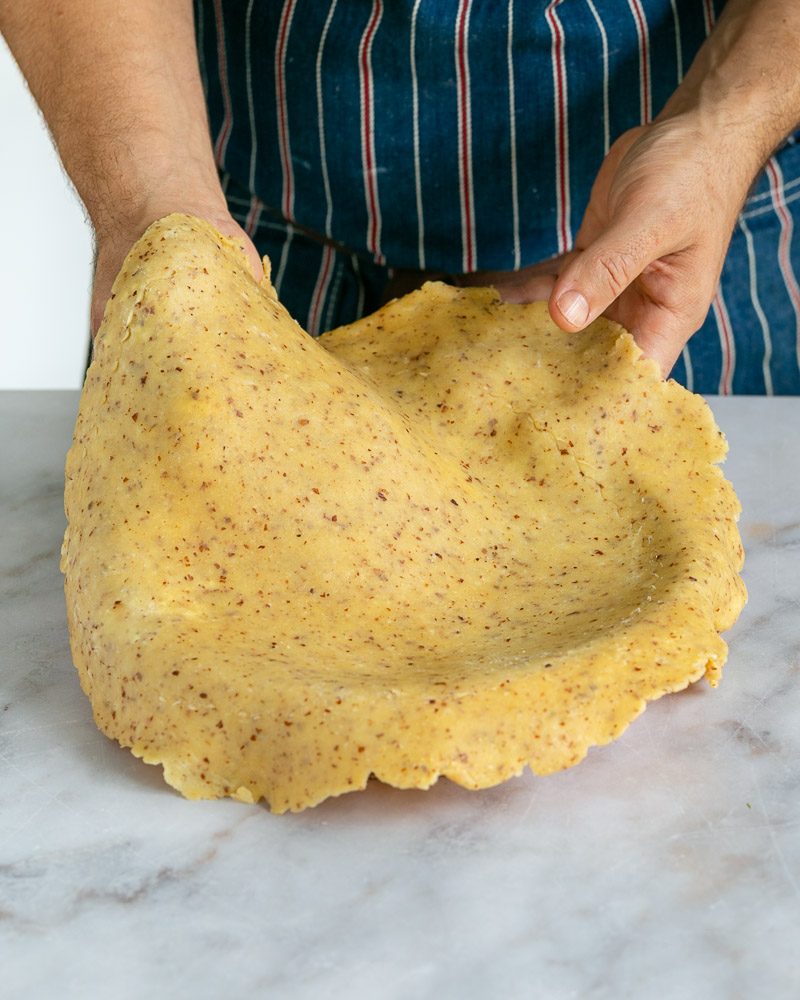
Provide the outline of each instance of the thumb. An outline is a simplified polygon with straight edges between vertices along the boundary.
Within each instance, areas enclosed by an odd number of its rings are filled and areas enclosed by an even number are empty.
[[[264,272],[261,258],[251,238],[239,224],[229,217],[210,219],[221,234],[228,237],[237,243],[247,259],[254,280],[259,283],[264,279]]]
[[[565,331],[579,331],[603,313],[660,253],[657,246],[657,239],[637,228],[615,226],[606,230],[584,250],[578,252],[559,276],[549,298],[549,308],[552,319]]]
[[[264,270],[262,260],[250,237],[246,237],[245,241],[240,241],[240,243],[250,266],[255,282],[260,283],[264,278]]]

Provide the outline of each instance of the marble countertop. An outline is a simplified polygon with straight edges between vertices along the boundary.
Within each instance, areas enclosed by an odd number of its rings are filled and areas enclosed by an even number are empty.
[[[298,815],[273,816],[264,808],[227,801],[188,803],[163,784],[159,771],[138,761],[97,732],[70,661],[58,560],[63,527],[63,462],[77,406],[77,392],[0,393],[0,607],[0,997],[7,998],[205,998],[257,996],[288,998],[581,998],[798,998],[800,985],[800,400],[739,398],[710,401],[732,447],[726,470],[742,500],[749,605],[727,638],[732,648],[721,686],[714,692],[703,682],[651,705],[616,744],[592,751],[580,767],[545,778],[526,775],[487,792],[469,793],[443,780],[429,792],[402,792],[376,784]]]

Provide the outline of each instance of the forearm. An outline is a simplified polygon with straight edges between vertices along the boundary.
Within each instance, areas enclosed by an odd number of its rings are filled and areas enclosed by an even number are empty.
[[[736,162],[727,165],[749,174],[748,185],[775,148],[800,122],[800,4],[795,0],[728,0],[717,24],[695,60],[681,85],[667,103],[657,120],[687,113],[693,117],[704,135],[730,140]]]
[[[190,0],[0,0],[0,26],[51,129],[63,163],[87,209],[99,238],[113,232],[131,232],[153,220],[146,216],[183,207],[191,210],[198,205],[226,210],[215,169],[197,60]]]

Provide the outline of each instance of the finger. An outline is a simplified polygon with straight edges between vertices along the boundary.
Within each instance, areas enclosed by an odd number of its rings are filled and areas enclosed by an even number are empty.
[[[652,302],[647,303],[640,299],[634,300],[629,292],[607,310],[606,315],[620,324],[631,333],[644,355],[657,363],[664,378],[668,376],[691,334],[702,325],[703,314],[697,321],[682,312],[678,313]]]
[[[676,331],[668,329],[650,329],[652,330],[637,331],[634,336],[637,344],[642,350],[644,355],[657,362],[664,378],[668,376],[680,355],[686,339],[685,335]]]
[[[254,278],[257,283],[261,283],[265,276],[265,272],[261,257],[250,239],[246,239],[242,248],[248,260]]]
[[[678,359],[681,353],[682,347],[676,350],[674,345],[669,346],[665,344],[660,345],[655,345],[646,351],[643,347],[644,356],[649,357],[657,363],[661,372],[662,378],[668,378]]]
[[[219,232],[223,235],[227,236],[236,242],[246,257],[255,281],[259,284],[265,277],[261,258],[251,239],[241,227],[232,220],[222,220],[216,223]]]
[[[535,301],[545,301],[549,299],[556,281],[556,274],[541,274],[529,277],[526,281],[517,283],[500,284],[496,286],[502,300],[509,303],[527,303]]]
[[[549,306],[552,319],[563,329],[569,331],[581,330],[605,311],[660,253],[657,238],[637,228],[617,226],[609,229],[587,248],[577,254],[561,273],[550,295]]]

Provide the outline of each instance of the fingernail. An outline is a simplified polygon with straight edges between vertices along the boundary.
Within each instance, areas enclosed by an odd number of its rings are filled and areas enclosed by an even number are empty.
[[[580,327],[586,323],[589,315],[589,308],[588,303],[582,294],[573,290],[568,290],[561,295],[557,301],[557,305],[561,313],[572,325]]]

